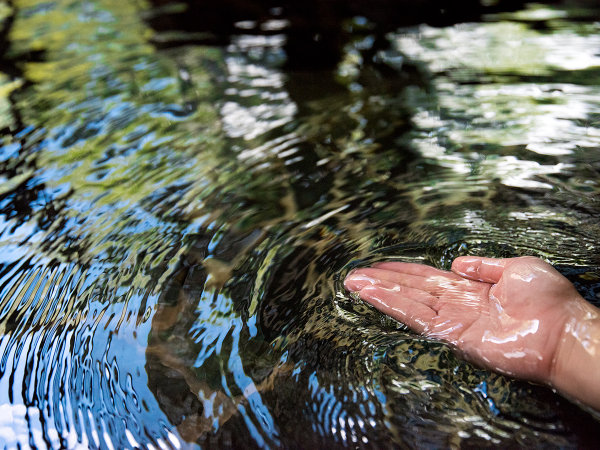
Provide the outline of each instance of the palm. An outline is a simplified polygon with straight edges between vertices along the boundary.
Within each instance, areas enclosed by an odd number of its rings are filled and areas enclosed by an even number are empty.
[[[535,258],[517,258],[510,260],[487,260],[493,262],[502,261],[502,266],[492,264],[480,273],[461,273],[462,276],[423,265],[392,262],[357,270],[346,279],[346,288],[358,292],[361,297],[385,313],[406,324],[417,332],[452,343],[469,359],[476,363],[508,374],[540,380],[549,374],[555,349],[564,325],[566,299],[576,293],[570,283],[549,265]]]

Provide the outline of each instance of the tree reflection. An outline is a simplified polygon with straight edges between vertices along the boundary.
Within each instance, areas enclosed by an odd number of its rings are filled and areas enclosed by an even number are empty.
[[[185,43],[226,45],[232,36],[240,33],[264,36],[285,33],[286,68],[293,70],[334,69],[343,56],[345,44],[359,37],[370,36],[372,43],[364,53],[369,64],[375,63],[377,51],[388,48],[389,42],[385,36],[399,27],[425,23],[440,26],[478,20],[484,14],[517,9],[523,6],[524,2],[520,0],[503,0],[495,2],[483,2],[472,0],[449,4],[438,0],[422,0],[418,2],[381,0],[367,2],[359,0],[346,1],[336,0],[331,1],[311,0],[300,2],[284,0],[256,0],[246,1],[228,0],[216,3],[199,0],[188,2],[185,7],[168,0],[153,0],[152,4],[156,6],[156,12],[147,19],[153,28],[161,32],[154,41],[160,46],[179,45]]]

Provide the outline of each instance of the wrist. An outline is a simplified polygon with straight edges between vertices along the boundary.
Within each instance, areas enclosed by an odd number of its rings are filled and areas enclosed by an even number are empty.
[[[600,370],[600,310],[589,303],[577,294],[577,297],[568,302],[566,310],[566,319],[562,328],[562,333],[553,357],[548,384],[565,394],[596,408],[600,408],[600,396],[589,395],[598,381],[598,370]]]

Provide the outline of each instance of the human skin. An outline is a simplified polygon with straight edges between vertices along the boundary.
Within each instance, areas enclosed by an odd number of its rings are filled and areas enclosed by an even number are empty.
[[[452,272],[443,271],[426,265],[397,262],[385,262],[350,272],[344,283],[345,287],[384,313],[404,323],[418,333],[450,343],[457,352],[472,363],[507,375],[550,385],[568,397],[600,410],[600,310],[581,297],[570,282],[550,265],[538,258],[530,257],[499,259],[466,256],[457,258],[452,265]]]

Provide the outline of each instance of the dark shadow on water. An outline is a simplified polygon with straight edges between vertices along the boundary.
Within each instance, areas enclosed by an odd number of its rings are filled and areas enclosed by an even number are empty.
[[[373,1],[313,0],[304,1],[282,0],[261,0],[242,1],[230,0],[215,2],[198,0],[189,2],[186,7],[164,0],[153,0],[158,11],[147,19],[156,31],[172,33],[171,42],[168,35],[156,41],[159,46],[178,45],[181,41],[205,44],[227,45],[232,35],[243,33],[261,35],[285,33],[286,67],[291,70],[308,70],[332,68],[339,62],[348,41],[360,34],[373,36],[374,45],[365,55],[367,60],[373,60],[379,50],[387,48],[388,42],[384,35],[398,28],[423,23],[439,26],[444,26],[459,22],[478,21],[482,15],[500,11],[516,10],[526,3],[521,0],[502,0],[485,6],[478,0],[451,2],[436,0],[402,1],[378,0]],[[349,20],[359,17],[358,23],[350,25]]]

